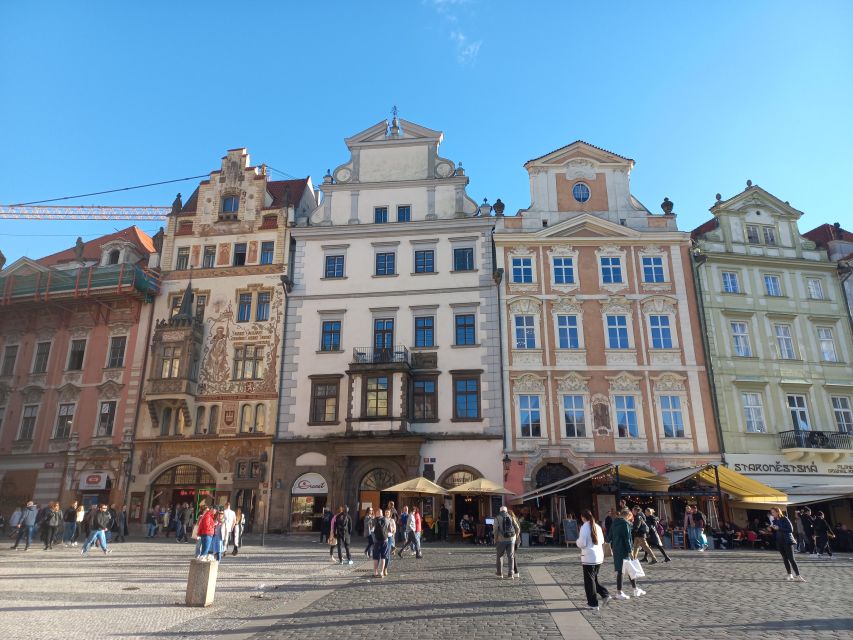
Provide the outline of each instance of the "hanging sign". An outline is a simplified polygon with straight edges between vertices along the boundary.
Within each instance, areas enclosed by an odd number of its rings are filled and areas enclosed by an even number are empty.
[[[315,495],[321,494],[323,495],[328,493],[328,489],[326,481],[323,476],[317,473],[305,473],[297,478],[292,487],[292,495],[308,494]]]
[[[81,474],[79,488],[82,490],[102,490],[106,488],[106,486],[108,475],[104,472],[92,472]]]

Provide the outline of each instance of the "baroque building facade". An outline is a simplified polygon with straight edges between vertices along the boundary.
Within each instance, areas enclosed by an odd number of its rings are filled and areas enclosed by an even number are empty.
[[[86,504],[124,501],[131,455],[132,439],[153,300],[159,288],[159,276],[146,268],[154,247],[150,237],[134,226],[84,243],[80,237],[73,248],[36,260],[21,258],[0,271],[0,501],[0,511],[6,515],[30,499],[38,503],[79,499]]]
[[[491,243],[492,219],[466,193],[468,178],[460,166],[438,154],[443,133],[394,117],[346,139],[351,158],[328,174],[320,186],[322,201],[310,214],[299,216],[291,232],[293,289],[288,298],[282,381],[282,400],[277,433],[271,527],[291,531],[317,530],[323,507],[347,504],[360,514],[366,506],[383,506],[399,497],[384,490],[395,484],[423,474],[446,488],[479,477],[501,482],[502,430],[500,367],[495,282]],[[490,509],[490,505],[448,500],[454,522],[464,510]],[[426,518],[436,517],[439,504],[430,500],[423,503]]]
[[[222,160],[221,169],[212,172],[184,204],[177,200],[167,221],[158,258],[163,275],[162,292],[155,304],[150,353],[136,435],[130,506],[131,520],[140,521],[151,506],[167,507],[179,503],[231,503],[242,508],[250,527],[262,525],[268,504],[268,471],[272,453],[273,427],[278,410],[278,402],[288,254],[288,222],[314,209],[315,199],[310,179],[272,181],[265,166],[252,166],[246,149],[233,149]]]
[[[525,163],[530,178],[531,205],[513,217],[496,217],[495,242],[497,261],[505,273],[501,290],[501,318],[506,339],[503,352],[507,460],[506,487],[518,496],[606,463],[629,464],[658,473],[720,460],[690,264],[690,235],[678,230],[670,201],[663,201],[664,214],[652,215],[630,192],[628,180],[634,161],[579,141]],[[586,488],[565,495],[568,511],[585,508],[596,501]],[[597,507],[602,517],[611,504],[603,502]]]
[[[798,222],[803,213],[749,181],[744,191],[724,201],[719,196],[711,210],[713,218],[694,230],[696,266],[726,463],[734,469],[786,493],[791,504],[823,505],[831,521],[850,522],[849,500],[843,498],[853,487],[851,456],[853,432],[853,335],[836,261],[829,259],[825,249],[799,233]],[[819,229],[811,234],[818,239],[832,240]]]

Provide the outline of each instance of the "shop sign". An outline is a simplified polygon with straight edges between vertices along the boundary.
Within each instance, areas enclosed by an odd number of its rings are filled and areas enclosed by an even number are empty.
[[[108,474],[104,472],[95,472],[93,473],[86,473],[82,475],[81,474],[79,488],[82,490],[102,490],[106,488]]]
[[[315,495],[320,494],[328,494],[328,488],[324,477],[317,473],[307,473],[298,477],[294,483],[291,490],[292,495],[309,494]]]
[[[826,463],[822,461],[792,462],[776,456],[740,454],[726,454],[726,460],[732,469],[737,472],[752,475],[793,475],[802,477],[828,475],[833,476],[853,475],[853,464],[847,463]]]

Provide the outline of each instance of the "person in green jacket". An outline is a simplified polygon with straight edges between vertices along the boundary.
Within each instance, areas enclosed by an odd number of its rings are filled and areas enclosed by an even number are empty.
[[[633,545],[632,540],[632,526],[630,522],[632,515],[629,509],[623,508],[612,522],[611,528],[608,530],[616,574],[617,595],[613,598],[620,600],[627,600],[631,598],[622,591],[623,570],[623,561],[631,559]],[[647,593],[637,586],[635,579],[629,578],[635,598]]]

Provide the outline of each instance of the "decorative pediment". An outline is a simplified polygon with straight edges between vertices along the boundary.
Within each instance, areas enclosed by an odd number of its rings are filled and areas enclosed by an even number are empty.
[[[570,244],[562,244],[560,245],[556,245],[549,248],[548,251],[549,256],[554,257],[576,257],[578,254],[578,250],[573,248]]]
[[[12,275],[20,277],[20,276],[31,275],[39,273],[47,273],[51,269],[26,257],[22,257],[17,260],[8,266],[3,271],[3,275],[6,276]]]
[[[81,389],[80,387],[71,383],[67,383],[58,388],[57,392],[59,397],[60,402],[68,402],[75,401],[78,399]]]
[[[68,329],[70,338],[73,340],[82,339],[87,339],[92,328],[91,326],[75,326]]]
[[[557,379],[557,388],[560,393],[588,391],[588,377],[583,376],[576,372],[572,372],[564,376]]]
[[[111,400],[117,399],[120,397],[121,391],[124,385],[118,383],[113,380],[108,380],[97,386],[100,399]]]
[[[133,325],[129,323],[117,322],[109,324],[109,329],[111,336],[126,335],[131,331]]]
[[[611,392],[632,392],[639,391],[639,385],[641,378],[628,373],[629,372],[622,372],[615,376],[608,376],[607,378],[609,382]]]
[[[613,296],[611,297],[600,301],[602,314],[615,314],[632,315],[632,304],[625,296]]]
[[[20,390],[20,393],[23,399],[24,403],[30,404],[31,403],[38,403],[44,393],[45,389],[42,387],[34,385],[28,385]]]
[[[383,120],[363,131],[345,139],[347,146],[351,148],[378,143],[386,143],[390,141],[415,141],[440,143],[443,137],[443,133],[403,119],[398,119],[399,125],[399,134],[389,137],[389,124],[387,120]]]
[[[633,230],[628,227],[613,223],[588,213],[582,213],[557,224],[542,229],[531,235],[540,238],[565,237],[606,237],[610,238],[619,237],[638,239],[642,237],[640,232]]]
[[[565,166],[574,163],[584,167],[595,167],[599,165],[620,166],[627,168],[633,167],[634,161],[583,141],[579,140],[525,163],[525,168],[529,169],[535,166]]]
[[[545,389],[544,380],[532,374],[526,374],[513,379],[513,390],[516,394],[537,393],[544,393]]]
[[[677,300],[674,298],[666,296],[654,296],[642,300],[641,304],[644,312],[648,314],[653,313],[663,314],[666,313],[675,313],[677,306]]]
[[[575,296],[561,296],[552,302],[552,308],[555,313],[566,314],[582,314],[583,312],[582,303],[578,301]]]
[[[652,378],[655,390],[659,392],[666,392],[685,391],[685,378],[675,373],[668,372]]]
[[[769,218],[774,215],[798,219],[803,215],[802,211],[798,210],[757,185],[753,185],[749,181],[747,188],[740,193],[725,201],[718,200],[710,210],[717,216],[723,211],[745,213],[754,211],[757,207],[770,214]]]
[[[520,297],[510,301],[509,306],[510,311],[515,314],[520,314],[527,315],[540,313],[542,302],[536,298],[526,297]]]
[[[515,246],[507,248],[507,251],[511,257],[533,257],[534,255],[533,251],[529,247],[525,246]]]

